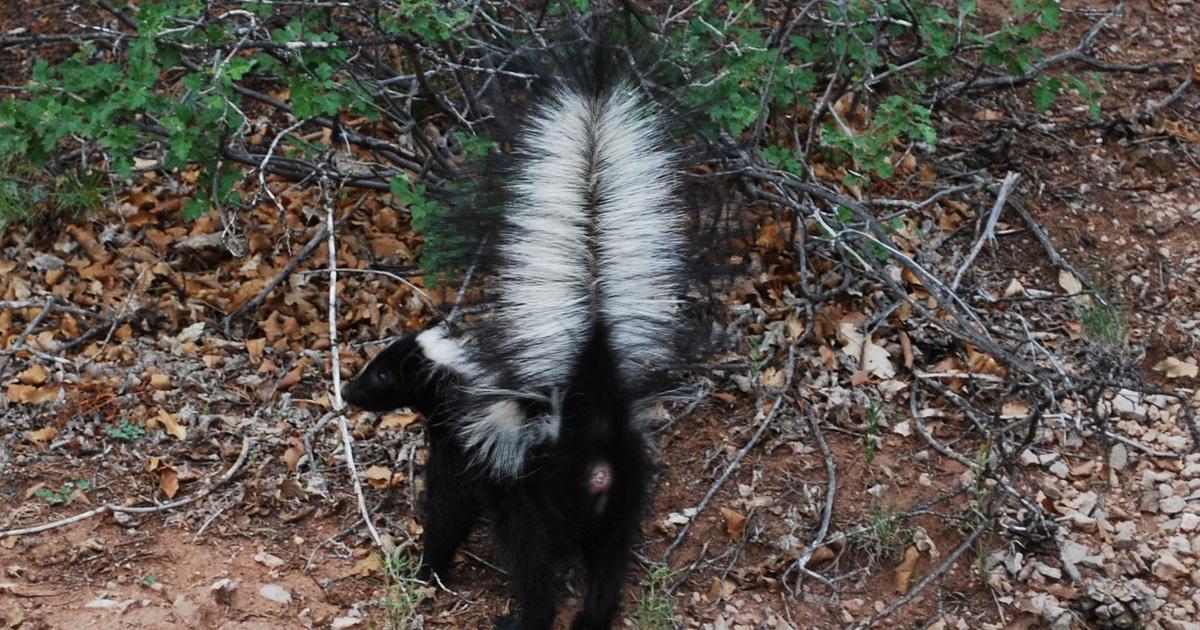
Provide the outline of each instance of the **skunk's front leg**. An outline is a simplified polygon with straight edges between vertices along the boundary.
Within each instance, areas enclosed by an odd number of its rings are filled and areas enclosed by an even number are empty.
[[[468,467],[468,459],[454,439],[449,427],[432,424],[429,428],[429,455],[426,465],[425,489],[422,499],[424,542],[421,566],[417,578],[427,580],[434,574],[446,581],[454,553],[470,533],[480,510],[479,500]]]

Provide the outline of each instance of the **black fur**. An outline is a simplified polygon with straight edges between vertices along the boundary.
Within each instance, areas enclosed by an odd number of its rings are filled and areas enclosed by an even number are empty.
[[[412,334],[401,338],[375,357],[343,390],[345,399],[359,407],[379,411],[410,406],[427,416],[429,449],[422,507],[425,536],[420,576],[446,578],[453,553],[468,535],[481,513],[490,515],[497,547],[510,574],[510,586],[519,605],[520,614],[496,619],[496,628],[536,630],[552,628],[565,562],[574,555],[581,558],[588,576],[583,604],[571,627],[577,630],[610,628],[619,609],[628,561],[638,539],[653,469],[644,436],[638,427],[608,347],[604,326],[597,326],[579,360],[562,403],[563,425],[557,442],[536,447],[525,475],[501,482],[475,466],[456,438],[454,420],[466,384],[462,376],[427,359]],[[607,475],[605,484],[594,481]]]

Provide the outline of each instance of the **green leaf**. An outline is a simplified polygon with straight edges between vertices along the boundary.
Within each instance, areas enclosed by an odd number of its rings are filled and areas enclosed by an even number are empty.
[[[192,221],[198,219],[210,210],[210,205],[207,199],[194,198],[187,201],[183,208],[183,216],[185,220]]]

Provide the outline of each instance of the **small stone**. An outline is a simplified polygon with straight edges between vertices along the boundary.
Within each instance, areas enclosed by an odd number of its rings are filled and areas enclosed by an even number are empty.
[[[1170,538],[1167,542],[1168,549],[1183,555],[1191,555],[1192,551],[1192,546],[1190,542],[1185,536],[1178,535]]]
[[[1190,450],[1190,439],[1185,436],[1170,436],[1165,439],[1165,443],[1169,450],[1175,452],[1186,452]]]
[[[1111,450],[1109,458],[1109,464],[1112,469],[1119,471],[1124,470],[1128,463],[1128,448],[1123,444],[1118,442]]]
[[[1151,573],[1156,577],[1164,581],[1171,581],[1187,573],[1186,567],[1177,559],[1173,553],[1165,552],[1160,554],[1151,567]]]
[[[265,584],[259,588],[258,593],[261,597],[280,604],[287,605],[291,603],[292,599],[292,594],[279,585],[273,584]]]
[[[1157,513],[1159,509],[1159,497],[1157,491],[1153,490],[1150,490],[1143,493],[1139,501],[1139,508],[1142,512],[1153,513]]]
[[[1159,510],[1166,514],[1176,514],[1182,512],[1187,506],[1187,502],[1184,497],[1176,496],[1170,496],[1159,500]]]
[[[1057,461],[1049,467],[1049,472],[1059,478],[1066,479],[1069,475],[1069,468],[1063,461]]]

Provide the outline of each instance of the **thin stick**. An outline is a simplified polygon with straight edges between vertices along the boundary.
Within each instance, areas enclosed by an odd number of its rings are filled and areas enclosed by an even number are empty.
[[[29,323],[11,346],[15,348],[23,345],[25,341],[47,316],[56,304],[58,300],[57,296],[51,295],[42,306],[41,311]],[[0,375],[2,375],[13,355],[8,353],[0,363]]]
[[[117,512],[143,514],[162,512],[192,503],[208,495],[214,490],[228,482],[247,461],[251,443],[250,438],[243,438],[242,449],[237,460],[221,475],[195,495],[171,502],[150,507],[133,507],[116,504],[106,504],[91,510],[51,522],[24,528],[0,531],[0,538],[33,534],[61,527],[109,512]]]
[[[353,449],[353,439],[349,432],[344,411],[344,403],[341,397],[340,358],[337,340],[337,252],[335,234],[336,228],[334,204],[329,193],[330,180],[323,171],[319,181],[322,200],[326,209],[326,222],[329,284],[328,297],[328,321],[334,407],[343,446],[345,463],[354,489],[359,511],[376,546],[382,550],[388,551],[374,525],[370,514],[354,460]]]
[[[759,441],[778,413],[785,395],[790,388],[794,373],[796,341],[789,347],[788,360],[788,366],[784,385],[775,399],[771,410],[760,424],[751,438],[740,450],[735,457],[727,466],[720,477],[713,483],[695,509],[695,513],[692,517],[681,529],[679,533],[664,553],[660,563],[666,564],[674,550],[681,544],[689,531],[692,524],[697,521],[712,499],[731,475],[748,453]]]
[[[224,334],[229,337],[231,323],[250,311],[257,309],[266,299],[272,291],[291,275],[298,265],[309,257],[328,237],[328,226],[323,225],[320,229],[288,263],[256,296],[245,302],[223,319]],[[367,197],[363,195],[352,209],[336,220],[335,228],[348,218],[360,207]]]
[[[991,518],[989,517],[982,521],[947,557],[938,567],[927,575],[903,596],[898,599],[866,620],[851,627],[855,630],[867,628],[889,616],[903,606],[915,599],[930,583],[946,574],[953,565],[991,525]],[[1007,490],[993,502],[993,506],[999,505],[1006,497]]]
[[[822,512],[822,520],[817,533],[802,555],[797,559],[794,566],[798,567],[797,582],[797,591],[804,574],[817,575],[807,570],[807,566],[814,552],[823,545],[829,529],[836,490],[837,480],[835,463],[816,418],[810,413],[805,414],[822,454],[827,473],[827,490]]]
[[[956,273],[950,287],[951,291],[956,291],[966,270],[971,266],[986,241],[995,246],[995,229],[1000,214],[1008,199],[1009,195],[1020,179],[1020,174],[1010,171],[1005,176],[990,213],[987,223],[964,261]]]

